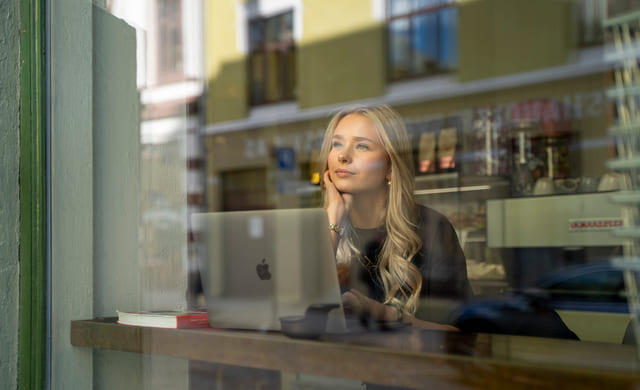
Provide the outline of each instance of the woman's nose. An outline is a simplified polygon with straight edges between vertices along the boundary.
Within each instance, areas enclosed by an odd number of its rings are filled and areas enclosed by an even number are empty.
[[[339,153],[338,158],[340,162],[345,162],[349,161],[349,155],[348,151],[344,150]]]

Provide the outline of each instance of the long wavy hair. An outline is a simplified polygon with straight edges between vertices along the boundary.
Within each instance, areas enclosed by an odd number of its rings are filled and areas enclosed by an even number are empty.
[[[386,234],[379,256],[378,267],[385,294],[385,303],[414,314],[417,309],[422,282],[421,273],[411,261],[423,245],[416,231],[416,207],[414,199],[414,173],[411,143],[402,119],[389,105],[357,106],[346,107],[333,116],[325,132],[320,155],[319,165],[324,173],[328,168],[328,159],[332,144],[332,138],[336,127],[343,118],[351,114],[360,115],[369,119],[375,128],[389,159],[391,166],[390,184],[388,188],[384,222]],[[336,259],[340,263],[350,263],[354,260],[361,260],[362,255],[354,243],[351,222],[347,220],[344,232],[338,243]],[[327,207],[326,189],[323,180],[321,180],[324,207]]]

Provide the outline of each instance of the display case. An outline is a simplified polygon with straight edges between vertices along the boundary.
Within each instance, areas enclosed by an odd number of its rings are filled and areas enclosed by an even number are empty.
[[[509,196],[509,182],[505,178],[499,177],[464,176],[457,172],[451,172],[417,177],[415,193],[416,202],[436,210],[448,218],[456,230],[462,248],[467,260],[467,270],[472,289],[476,295],[495,295],[505,290],[508,286],[504,263],[508,261],[509,251],[498,248],[490,248],[487,244],[487,214],[486,201],[493,199],[502,199]]]
[[[613,172],[605,172],[606,146],[593,147],[593,137],[602,137],[602,128],[578,117],[569,100],[550,96],[475,107],[442,118],[409,122],[408,129],[413,139],[417,175],[415,195],[417,202],[441,212],[454,225],[467,260],[467,270],[474,294],[481,296],[497,296],[509,291],[529,288],[542,274],[578,263],[585,263],[614,253],[621,244],[621,239],[604,239],[593,241],[592,237],[611,236],[610,232],[580,235],[574,228],[572,238],[567,240],[570,219],[578,225],[586,218],[592,217],[593,211],[606,207],[601,218],[620,219],[619,208],[604,206],[602,193],[620,189],[619,177]],[[456,129],[456,137],[442,137],[452,134],[451,129]],[[571,218],[564,212],[573,210]],[[586,147],[590,148],[587,159]]]

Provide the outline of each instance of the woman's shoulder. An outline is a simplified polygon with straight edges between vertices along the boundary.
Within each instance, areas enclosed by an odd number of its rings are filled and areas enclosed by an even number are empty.
[[[417,204],[416,207],[418,226],[422,226],[436,224],[444,223],[448,225],[451,224],[448,218],[439,212],[425,205]]]
[[[451,221],[444,215],[440,212],[424,205],[417,205],[417,212],[418,216],[417,225],[417,231],[423,240],[423,244],[438,245],[454,240],[457,240],[457,233]]]

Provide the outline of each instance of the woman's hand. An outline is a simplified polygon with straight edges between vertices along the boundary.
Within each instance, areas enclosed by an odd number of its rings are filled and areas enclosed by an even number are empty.
[[[379,302],[364,295],[355,289],[352,289],[342,294],[343,304],[346,310],[347,310],[359,317],[368,317],[377,321],[397,321],[399,317],[398,310],[394,307]]]
[[[364,295],[355,289],[352,289],[342,294],[344,309],[350,311],[360,317],[370,316],[371,319],[382,321],[400,321],[410,323],[414,326],[422,329],[433,330],[440,330],[457,332],[459,329],[449,325],[445,325],[433,322],[421,320],[407,313],[403,313],[400,317],[397,309],[392,306],[383,304]]]
[[[341,193],[335,186],[330,177],[328,169],[324,174],[323,180],[324,180],[327,205],[326,209],[329,223],[341,226],[343,226],[344,220],[350,210],[352,202],[352,195],[348,193]]]

